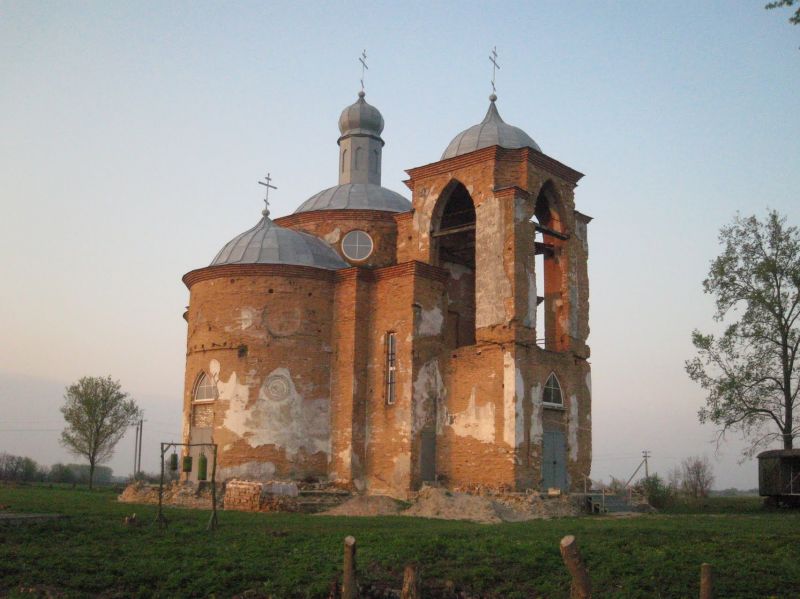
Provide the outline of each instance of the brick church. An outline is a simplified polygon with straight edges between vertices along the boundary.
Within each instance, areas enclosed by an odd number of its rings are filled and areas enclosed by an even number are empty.
[[[184,406],[184,441],[218,443],[217,480],[319,479],[361,492],[406,497],[426,482],[461,488],[481,486],[515,490],[579,489],[591,466],[591,387],[588,338],[587,224],[591,219],[575,209],[574,190],[582,174],[546,155],[527,133],[501,120],[493,93],[484,120],[456,135],[436,162],[407,170],[411,200],[380,185],[384,119],[362,92],[339,118],[338,184],[309,198],[288,216],[272,219],[267,208],[254,226],[225,244],[209,266],[188,272],[182,279],[190,291]]]

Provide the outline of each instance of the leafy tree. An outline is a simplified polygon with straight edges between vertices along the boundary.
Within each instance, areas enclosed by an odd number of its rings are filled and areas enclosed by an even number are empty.
[[[777,0],[768,3],[765,7],[767,9],[772,9],[786,7],[791,7],[795,6],[798,2],[798,0]],[[793,14],[789,19],[789,22],[796,25],[800,23],[800,7],[798,7]]]
[[[794,411],[798,390],[798,350],[800,342],[800,235],[796,227],[787,226],[785,218],[771,210],[763,222],[754,216],[744,218],[737,214],[732,223],[722,228],[719,237],[723,252],[712,261],[708,278],[703,283],[705,292],[715,296],[716,308],[715,320],[728,324],[720,336],[694,331],[691,338],[699,355],[686,362],[686,372],[707,392],[706,405],[697,413],[701,422],[711,422],[720,426],[721,438],[728,430],[736,430],[750,437],[751,444],[744,454],[751,455],[759,448],[780,439],[785,449],[791,449],[799,427]]]
[[[141,417],[141,412],[133,400],[127,399],[128,395],[122,391],[120,383],[108,377],[83,377],[76,383],[66,388],[65,403],[61,410],[67,425],[61,436],[61,443],[74,454],[85,457],[89,463],[89,488],[92,488],[96,466],[108,460],[113,454],[114,447],[122,437],[128,427]]]
[[[48,480],[52,482],[63,483],[73,483],[77,482],[75,474],[70,467],[62,463],[55,463],[50,469]]]
[[[682,465],[682,488],[685,493],[695,498],[707,497],[715,479],[711,465],[706,457],[693,456],[683,460]]]
[[[46,468],[41,466],[34,460],[28,457],[17,456],[6,453],[0,454],[0,480],[19,481],[27,482],[44,480],[47,474]]]

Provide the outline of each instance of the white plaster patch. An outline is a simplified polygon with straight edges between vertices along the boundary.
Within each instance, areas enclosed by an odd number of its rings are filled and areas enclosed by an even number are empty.
[[[445,262],[444,266],[450,273],[451,277],[455,280],[460,280],[462,276],[466,274],[470,274],[474,271],[472,269],[464,265],[449,262]]]
[[[227,383],[218,383],[219,398],[230,402],[223,421],[223,426],[246,441],[253,448],[265,445],[273,445],[284,449],[289,459],[294,458],[301,447],[311,454],[319,452],[330,453],[329,421],[328,402],[324,399],[306,400],[298,393],[288,368],[276,368],[265,379],[259,391],[258,400],[248,408],[248,386],[237,383],[235,371]]]
[[[532,444],[541,444],[543,436],[543,404],[542,385],[537,383],[531,387],[532,409],[530,428],[530,436]]]
[[[332,245],[337,243],[341,237],[341,231],[339,227],[337,227],[330,232],[322,236],[322,237],[327,243]]]
[[[504,408],[504,420],[503,439],[505,443],[512,447],[516,446],[516,386],[516,371],[513,357],[510,352],[504,352],[504,367],[503,392],[504,400],[503,404]]]
[[[413,385],[413,392],[414,416],[412,428],[412,433],[416,433],[424,428],[426,424],[431,424],[437,412],[443,417],[444,409],[437,410],[438,405],[444,402],[446,391],[439,369],[438,360],[434,359],[423,365],[419,370]],[[437,433],[441,432],[440,428],[441,416],[436,423]]]
[[[579,286],[576,266],[574,261],[571,262],[569,274],[569,283],[570,287],[569,291],[570,311],[570,319],[569,328],[571,336],[578,339],[579,305]]]
[[[244,307],[240,309],[240,315],[239,320],[241,329],[244,330],[248,329],[253,326],[254,323],[260,314],[260,312],[254,308],[248,307]]]
[[[439,306],[435,306],[429,310],[420,309],[418,324],[418,329],[417,334],[423,337],[437,335],[441,333],[444,320],[443,313]]]
[[[573,393],[570,397],[568,432],[569,456],[572,461],[576,461],[578,457],[578,442],[577,437],[579,425],[578,418],[578,403],[577,398]]]
[[[490,402],[480,406],[476,406],[476,389],[473,387],[467,409],[465,411],[452,414],[449,419],[451,428],[456,435],[462,437],[471,437],[483,442],[489,443],[493,443],[495,439],[495,408],[494,404]]]
[[[225,480],[233,478],[238,478],[252,480],[268,480],[274,477],[276,469],[275,465],[271,462],[261,461],[252,461],[234,466],[220,468],[220,480]]]
[[[588,241],[587,224],[580,219],[576,217],[575,224],[575,229],[576,237],[581,241],[584,252],[588,252]]]
[[[534,327],[536,323],[537,305],[538,300],[537,295],[536,275],[535,271],[529,271],[527,272],[528,284],[528,301],[527,312],[524,321],[524,325],[528,327]]]
[[[504,267],[504,250],[505,238],[500,203],[486,201],[480,204],[476,209],[477,214],[476,247],[476,328],[503,324],[507,321],[506,306],[506,299],[512,296],[511,284]]]
[[[589,396],[591,397],[592,390],[592,386],[591,371],[588,371],[585,378],[585,382],[588,392]]]

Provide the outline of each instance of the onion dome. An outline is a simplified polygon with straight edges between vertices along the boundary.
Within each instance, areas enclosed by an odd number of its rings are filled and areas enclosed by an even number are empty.
[[[363,90],[358,93],[359,99],[353,104],[347,107],[343,110],[339,119],[339,129],[343,137],[349,135],[371,135],[379,138],[384,128],[384,120],[379,110],[365,101],[365,93]]]
[[[230,264],[279,264],[308,266],[332,270],[349,267],[347,263],[343,261],[333,249],[320,239],[311,235],[274,225],[266,213],[257,225],[228,242],[211,262],[211,266]]]
[[[473,126],[458,134],[449,144],[442,155],[441,160],[469,153],[483,148],[497,145],[503,148],[510,149],[529,147],[541,152],[540,147],[530,136],[521,129],[507,124],[501,118],[495,104],[497,96],[493,93],[490,97],[490,105],[485,117],[482,122]]]
[[[411,210],[411,202],[401,195],[382,186],[370,183],[350,183],[332,187],[317,193],[307,200],[296,209],[294,213],[307,212],[317,210],[344,209],[363,209],[393,212],[405,212]]]
[[[349,209],[372,210],[391,212],[405,212],[411,210],[412,204],[401,195],[381,186],[381,169],[383,140],[380,136],[384,127],[384,121],[379,110],[365,102],[365,93],[361,90],[357,101],[343,110],[339,120],[339,128],[341,135],[337,142],[339,146],[339,185],[328,188],[313,195],[296,209],[295,213],[309,212],[319,210]]]

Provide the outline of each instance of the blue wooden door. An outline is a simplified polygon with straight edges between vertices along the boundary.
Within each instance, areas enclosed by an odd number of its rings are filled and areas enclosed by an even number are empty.
[[[566,462],[566,442],[564,434],[560,431],[544,431],[543,441],[542,464],[543,490],[550,488],[559,488],[563,491],[567,491]]]

